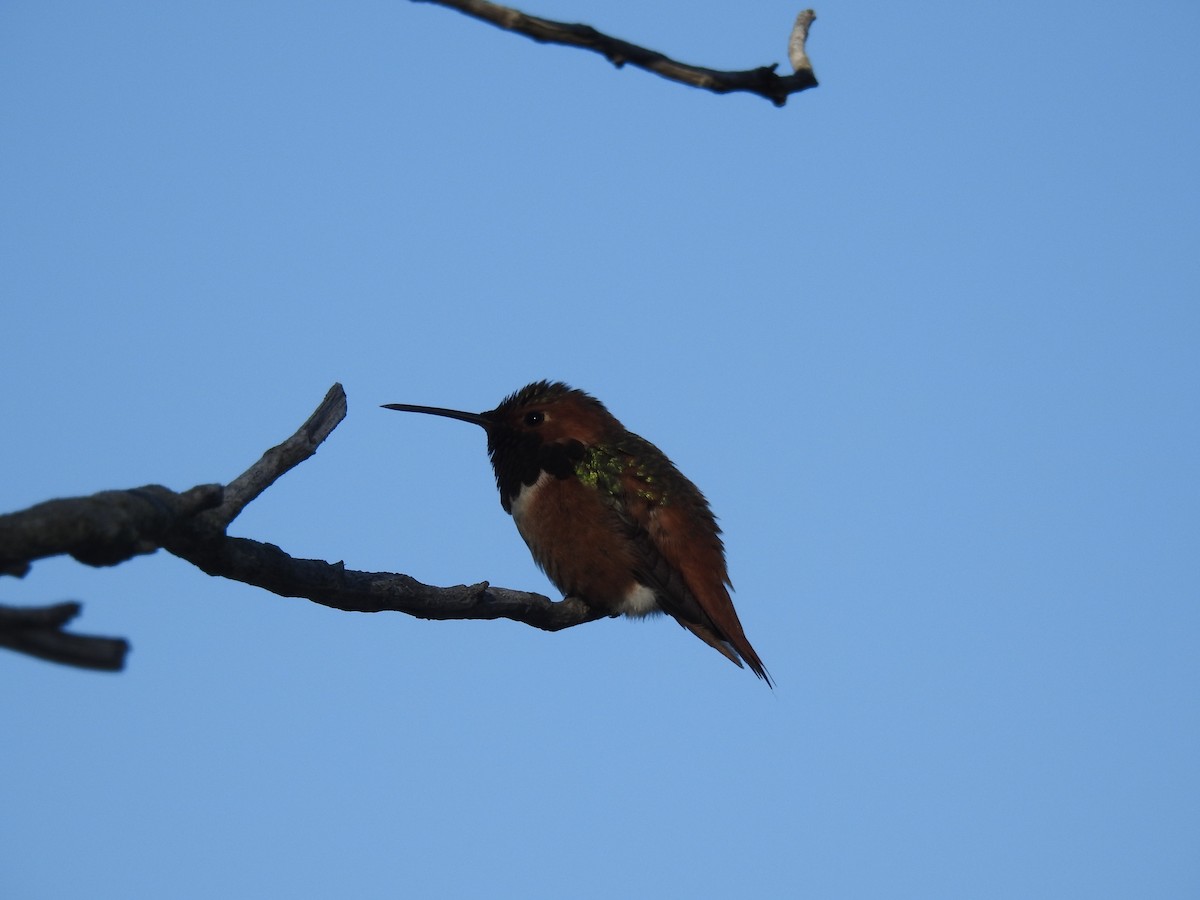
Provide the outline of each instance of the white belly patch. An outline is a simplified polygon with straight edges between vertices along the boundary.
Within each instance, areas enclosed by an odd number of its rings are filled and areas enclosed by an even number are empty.
[[[635,617],[640,617],[661,611],[656,599],[654,591],[644,585],[638,584],[629,590],[621,604],[617,607],[617,611],[622,614]]]

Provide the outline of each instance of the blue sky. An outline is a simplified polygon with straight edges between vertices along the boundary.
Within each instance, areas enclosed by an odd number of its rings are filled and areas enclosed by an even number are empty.
[[[389,401],[484,409],[532,379],[559,378],[599,395],[628,426],[659,444],[708,495],[724,527],[739,613],[779,687],[774,693],[666,620],[603,622],[551,635],[509,622],[427,623],[392,614],[353,615],[217,580],[162,552],[104,571],[54,559],[0,585],[0,603],[85,602],[79,630],[131,639],[128,671],[104,676],[0,654],[2,893],[13,898],[278,896],[767,897],[1194,897],[1200,890],[1200,567],[1197,563],[1200,438],[1200,66],[1194,50],[1196,3],[834,4],[820,7],[809,47],[822,85],[777,109],[759,98],[701,93],[572,49],[540,46],[430,4],[46,2],[0,6],[0,295],[5,313],[1,509],[111,488],[229,481],[304,419],[335,380],[346,385],[351,413],[319,452],[257,500],[230,529],[304,555],[449,585],[479,581],[552,593],[499,505],[478,428],[378,409]],[[738,69],[783,60],[795,7],[780,3],[540,2],[526,11],[592,25],[701,65]]]

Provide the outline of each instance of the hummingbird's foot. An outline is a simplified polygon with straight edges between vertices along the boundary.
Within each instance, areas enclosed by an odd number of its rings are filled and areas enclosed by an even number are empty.
[[[563,597],[562,603],[567,603],[573,606],[578,604],[587,608],[588,612],[587,616],[580,622],[594,621],[606,617],[615,617],[619,616],[619,612],[608,612],[604,610],[598,609],[583,598],[574,594],[570,594]]]

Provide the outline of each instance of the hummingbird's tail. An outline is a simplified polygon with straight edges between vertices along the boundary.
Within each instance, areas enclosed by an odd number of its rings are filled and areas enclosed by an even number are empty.
[[[680,624],[741,668],[744,664],[771,688],[775,686],[772,678],[754,649],[741,631],[739,622],[737,638],[726,639],[705,625],[677,618]]]

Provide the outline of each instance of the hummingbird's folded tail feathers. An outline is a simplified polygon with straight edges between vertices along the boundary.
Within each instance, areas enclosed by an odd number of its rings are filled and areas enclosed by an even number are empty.
[[[743,662],[734,648],[708,628],[702,625],[677,619],[680,625],[685,628],[726,657],[740,668],[744,667]]]
[[[703,625],[677,619],[680,624],[741,668],[748,666],[753,673],[766,682],[769,687],[774,688],[774,681],[754,650],[744,638],[740,641],[744,648],[739,648],[732,642],[724,639],[711,629]]]

